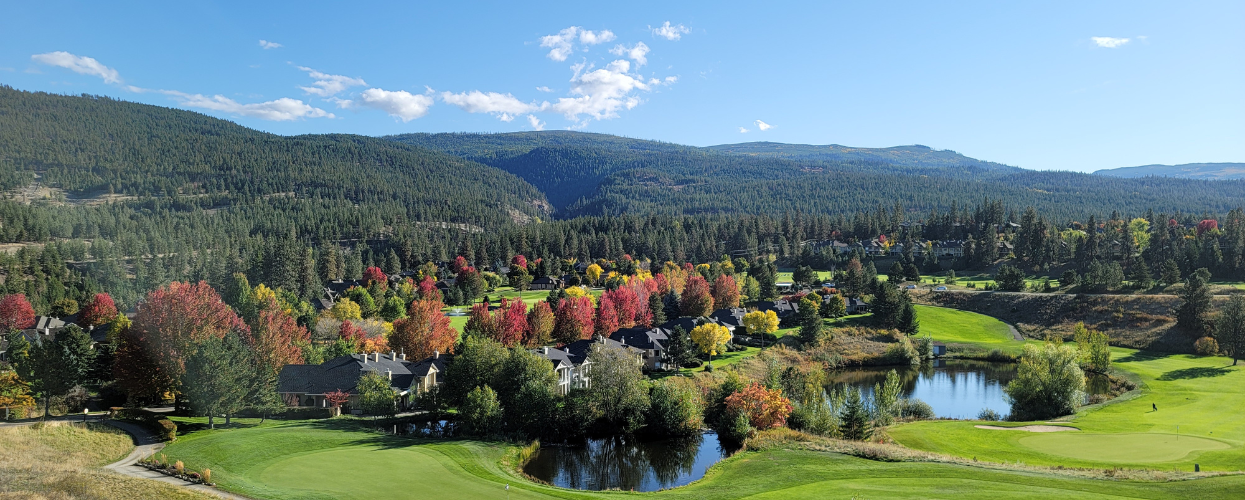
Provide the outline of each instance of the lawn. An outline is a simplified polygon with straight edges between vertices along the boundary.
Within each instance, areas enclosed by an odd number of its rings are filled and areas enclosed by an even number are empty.
[[[1008,325],[996,318],[972,312],[933,306],[915,305],[920,323],[920,333],[930,335],[934,340],[949,344],[970,344],[986,350],[998,349],[1017,355],[1028,342],[1015,340]]]
[[[901,444],[918,449],[995,462],[1020,462],[1031,464],[1088,467],[1120,466],[1146,468],[1191,470],[1196,462],[1203,470],[1234,471],[1245,470],[1245,423],[1239,417],[1245,410],[1245,366],[1232,366],[1228,358],[1151,353],[1115,348],[1112,352],[1116,367],[1136,374],[1146,388],[1138,396],[1087,409],[1068,420],[1068,424],[1077,427],[1081,431],[1046,434],[978,429],[973,426],[979,422],[929,421],[906,424],[890,430],[889,434]]]
[[[310,498],[440,498],[589,499],[638,495],[626,492],[581,492],[532,483],[499,463],[509,448],[503,444],[464,441],[428,441],[370,433],[347,418],[330,421],[272,422],[257,427],[193,431],[165,449],[170,458],[184,460],[191,468],[211,467],[218,482],[225,489],[250,496],[275,499]],[[1152,483],[1079,479],[1037,473],[996,470],[939,463],[878,462],[827,452],[790,448],[739,453],[712,468],[705,479],[685,487],[639,495],[658,498],[689,499],[781,498],[785,500],[824,498],[872,498],[953,497],[963,499],[1030,498],[1230,498],[1245,487],[1245,476],[1234,476],[1173,483]]]

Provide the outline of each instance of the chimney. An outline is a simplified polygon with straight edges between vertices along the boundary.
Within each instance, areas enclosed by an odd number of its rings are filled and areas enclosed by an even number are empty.
[[[395,351],[391,351],[390,354],[390,359],[393,360],[397,360],[396,352]]]
[[[380,354],[378,351],[377,353],[373,353],[374,358],[373,361],[378,363]]]
[[[400,356],[400,360],[404,361],[406,360],[406,356],[405,353],[403,353],[398,356]]]
[[[434,350],[433,360],[434,359],[439,359],[439,350]]]
[[[362,359],[364,364],[367,364],[369,358],[367,354],[362,354],[363,358]]]
[[[390,381],[392,381],[392,370],[386,370],[387,376]]]
[[[547,347],[542,347],[542,354],[543,354],[547,355],[549,352],[549,348]]]

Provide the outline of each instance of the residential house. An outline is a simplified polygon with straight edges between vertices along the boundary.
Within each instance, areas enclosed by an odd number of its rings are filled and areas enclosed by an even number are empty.
[[[350,395],[347,406],[355,407],[358,403],[358,384],[362,377],[369,373],[378,373],[386,378],[397,395],[399,409],[409,409],[414,402],[415,397],[443,383],[443,376],[449,357],[438,353],[428,358],[417,361],[406,360],[406,354],[389,353],[351,354],[335,358],[318,365],[287,365],[279,372],[278,393],[289,406],[329,407],[325,394],[339,390]]]
[[[933,248],[935,255],[942,257],[953,257],[958,258],[963,256],[965,242],[961,240],[948,240],[938,242]]]
[[[868,313],[870,305],[859,298],[845,298],[846,312],[849,314],[859,314]]]
[[[560,278],[545,276],[532,280],[530,284],[530,289],[535,290],[555,290],[563,288],[565,282]]]
[[[590,379],[587,373],[587,367],[590,363],[589,356],[596,349],[622,349],[634,355],[637,363],[643,363],[644,352],[641,348],[630,347],[623,343],[607,338],[595,335],[594,338],[581,340],[565,345],[560,348],[542,347],[534,351],[554,364],[554,369],[557,376],[559,393],[564,395],[574,388],[590,388]]]
[[[644,367],[650,370],[662,370],[667,368],[666,363],[668,359],[666,352],[665,344],[669,337],[667,331],[659,327],[653,328],[637,327],[617,330],[609,336],[609,339],[629,348],[638,349],[642,351]]]

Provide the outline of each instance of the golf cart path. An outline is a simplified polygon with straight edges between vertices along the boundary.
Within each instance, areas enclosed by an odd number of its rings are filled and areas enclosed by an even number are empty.
[[[1007,326],[1014,340],[1019,341],[1025,341],[1025,339],[1019,332],[1015,327],[1015,326],[1010,323],[1004,322]]]
[[[154,435],[140,426],[131,423],[112,420],[103,420],[106,424],[122,430],[131,435],[135,443],[135,448],[128,456],[117,462],[107,465],[104,469],[129,476],[158,481],[177,486],[231,500],[250,500],[246,497],[233,494],[208,486],[186,481],[150,470],[137,464],[139,460],[152,455],[163,449],[164,443],[159,441]]]

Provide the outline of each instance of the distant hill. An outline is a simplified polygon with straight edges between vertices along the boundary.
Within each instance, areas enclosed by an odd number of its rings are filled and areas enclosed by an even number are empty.
[[[1127,213],[1225,211],[1240,205],[1245,196],[1245,182],[1218,184],[1207,190],[1206,181],[1155,178],[1125,179],[1071,172],[1039,172],[970,158],[949,150],[938,151],[921,145],[878,149],[767,143],[734,144],[703,148],[605,135],[562,131],[493,134],[452,133],[395,135],[386,139],[441,151],[496,167],[523,179],[542,190],[562,218],[584,215],[659,214],[782,213],[788,211],[835,214],[853,213],[901,204],[906,210],[922,212],[968,206],[987,198],[1000,200],[1017,210],[1030,205],[1056,219],[1079,220],[1091,213],[1102,216],[1117,210]]]
[[[278,198],[303,210],[322,210],[327,203],[334,213],[314,213],[335,227],[341,219],[384,212],[382,223],[395,219],[488,226],[546,214],[547,203],[541,191],[514,176],[457,156],[373,137],[341,134],[286,136],[265,133],[195,112],[122,101],[100,96],[71,96],[22,91],[0,85],[0,189],[9,190],[29,185],[37,174],[41,185],[79,199],[114,194],[140,200],[150,198],[170,200],[181,210],[218,209]],[[311,213],[303,212],[300,220],[311,221]]]
[[[1213,180],[1245,179],[1245,163],[1192,163],[1177,165],[1163,165],[1159,164],[1098,170],[1092,173],[1096,175],[1130,178],[1137,178],[1150,176]]]
[[[837,145],[817,145],[789,144],[769,142],[744,143],[710,146],[706,149],[732,154],[756,156],[769,156],[782,158],[836,161],[871,161],[905,166],[935,168],[958,167],[973,167],[991,170],[1017,171],[1021,168],[974,159],[949,150],[936,150],[923,145],[902,146],[883,148],[859,148]]]

